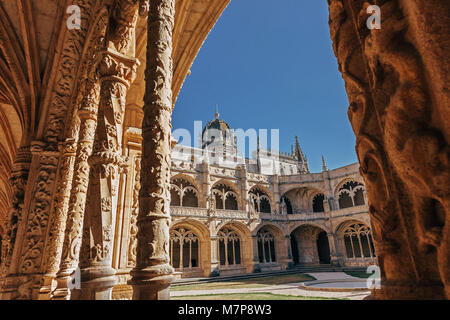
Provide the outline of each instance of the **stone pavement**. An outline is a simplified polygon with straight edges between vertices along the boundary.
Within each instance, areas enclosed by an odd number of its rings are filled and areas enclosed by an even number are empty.
[[[347,298],[353,300],[361,300],[370,294],[370,291],[339,292],[321,291],[313,291],[301,289],[298,287],[304,282],[294,283],[275,285],[258,288],[246,288],[226,289],[204,290],[171,291],[171,297],[185,297],[201,295],[229,294],[246,293],[271,293],[275,294],[297,296],[332,298]],[[324,273],[310,273],[310,275],[321,281],[332,280],[353,280],[356,282],[364,281],[364,279],[353,277],[342,272],[326,272]],[[332,281],[328,284],[331,288],[335,286]]]

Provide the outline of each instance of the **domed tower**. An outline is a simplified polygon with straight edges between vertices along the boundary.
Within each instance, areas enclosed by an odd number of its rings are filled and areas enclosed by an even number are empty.
[[[236,155],[237,153],[236,138],[234,132],[227,123],[223,120],[219,119],[220,115],[218,109],[216,111],[215,118],[207,123],[205,127],[202,132],[202,139],[201,144],[203,149],[214,152],[218,154],[225,153],[231,155]]]

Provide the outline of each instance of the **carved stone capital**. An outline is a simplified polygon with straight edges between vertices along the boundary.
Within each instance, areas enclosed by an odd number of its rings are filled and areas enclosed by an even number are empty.
[[[108,48],[107,50],[102,53],[102,58],[99,64],[98,68],[101,79],[102,82],[110,80],[114,81],[118,81],[124,84],[128,88],[130,87],[136,76],[137,67],[141,64],[137,58],[129,57],[118,52],[112,48]]]

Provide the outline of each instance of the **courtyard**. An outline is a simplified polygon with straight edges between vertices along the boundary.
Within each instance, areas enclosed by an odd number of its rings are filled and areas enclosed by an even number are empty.
[[[173,285],[171,289],[171,299],[176,300],[361,300],[368,296],[370,292],[366,287],[366,280],[367,274],[361,273],[353,273],[335,272],[322,272],[320,273],[306,273],[264,276],[248,279],[244,279],[225,281],[216,281],[204,283]]]

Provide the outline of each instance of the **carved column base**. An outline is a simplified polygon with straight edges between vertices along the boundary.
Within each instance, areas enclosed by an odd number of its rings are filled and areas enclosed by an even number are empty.
[[[81,272],[81,277],[82,281],[81,285],[81,289],[79,293],[79,300],[112,300],[112,293],[113,287],[117,284],[117,280],[115,276],[116,271],[113,268],[105,266],[106,267],[94,267],[83,269]]]
[[[341,264],[341,261],[339,260],[337,255],[330,255],[330,265],[332,266],[339,267],[343,266]]]
[[[56,275],[54,274],[48,274],[43,276],[43,280],[39,294],[38,299],[41,300],[50,300],[52,297],[52,291],[54,290],[56,283],[55,279]]]
[[[71,275],[73,274],[68,272],[66,273],[60,273],[56,279],[57,284],[57,288],[53,293],[52,300],[70,300],[71,296],[71,291],[70,289],[73,285],[74,278]]]
[[[170,300],[170,285],[174,279],[172,275],[172,267],[167,264],[165,265],[159,265],[140,270],[132,270],[130,274],[133,278],[127,283],[133,287],[133,300]]]
[[[18,277],[12,276],[7,276],[0,280],[0,300],[12,300],[16,299],[18,295],[17,290],[18,287],[20,282]]]
[[[219,265],[218,261],[212,261],[211,264],[210,273],[210,277],[216,277],[220,276],[220,272]]]

